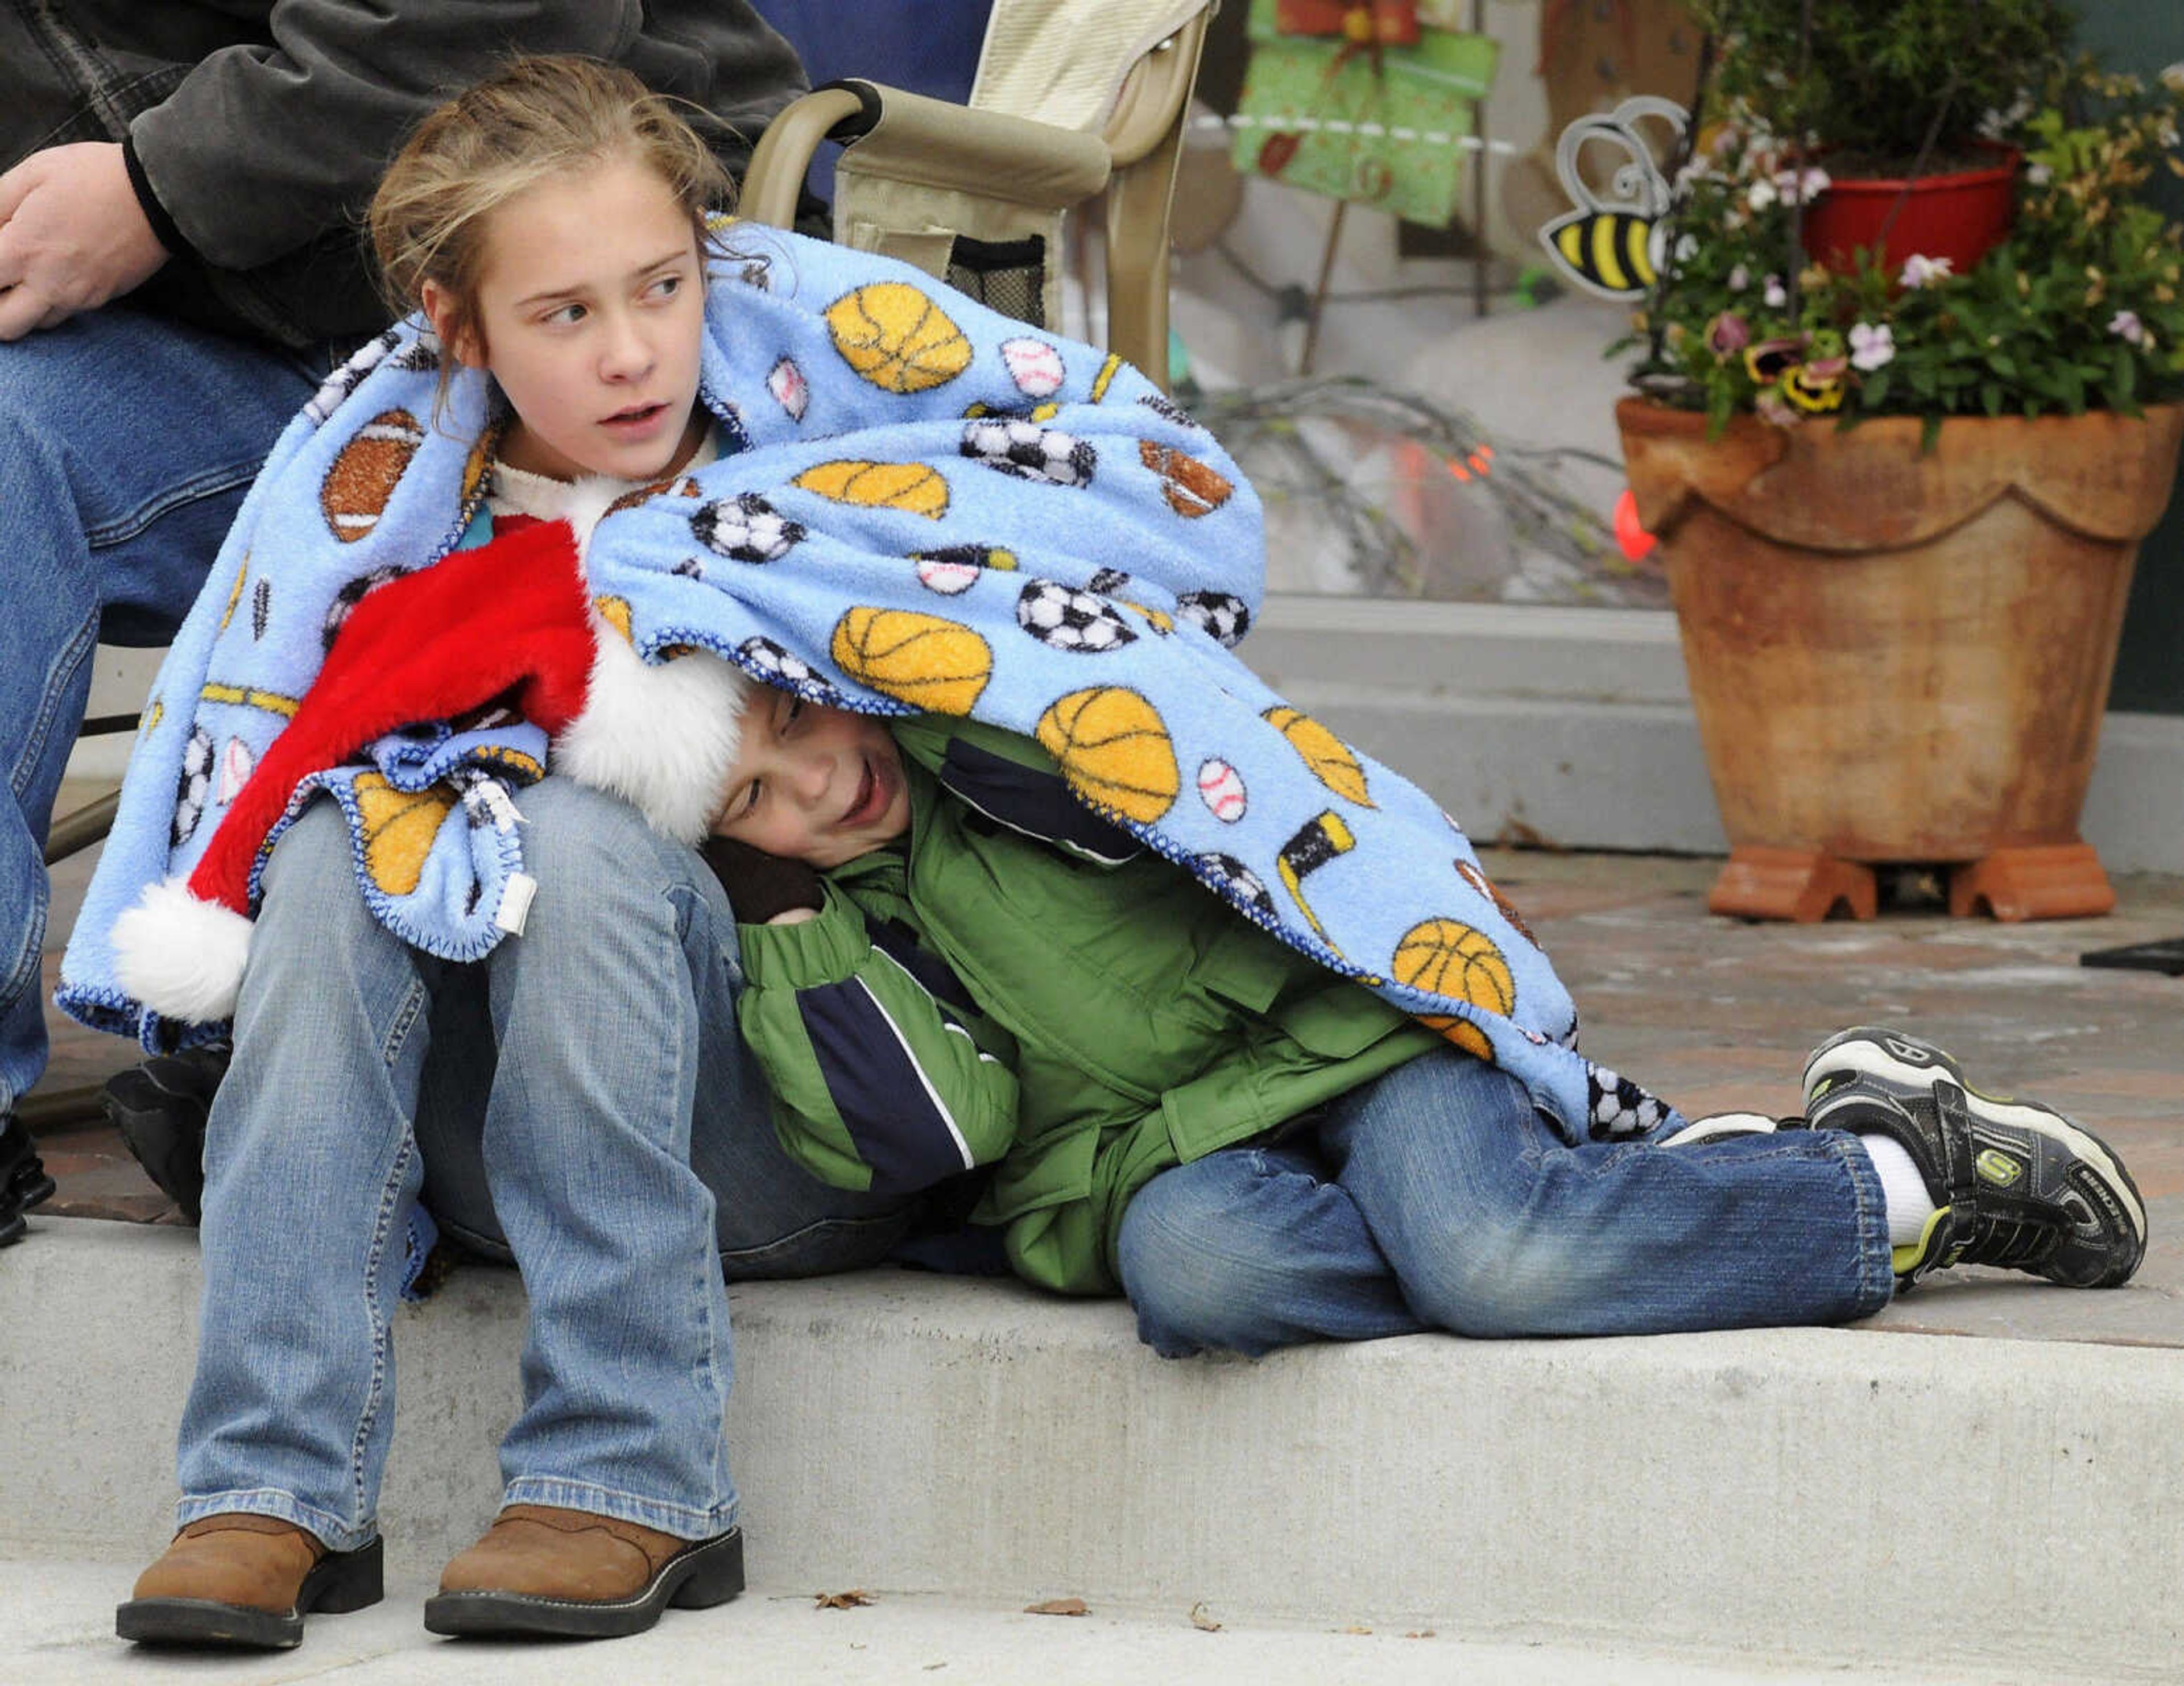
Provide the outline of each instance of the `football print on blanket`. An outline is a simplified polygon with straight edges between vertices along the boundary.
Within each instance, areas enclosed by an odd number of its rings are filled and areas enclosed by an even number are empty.
[[[358,430],[337,454],[321,486],[320,509],[331,531],[341,542],[353,543],[368,536],[385,512],[398,482],[424,442],[424,433],[415,416],[397,408],[379,414]]]

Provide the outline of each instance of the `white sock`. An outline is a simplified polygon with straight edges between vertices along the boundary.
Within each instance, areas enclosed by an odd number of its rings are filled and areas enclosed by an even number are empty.
[[[1882,1184],[1891,1246],[1918,1243],[1936,1210],[1920,1173],[1907,1150],[1892,1138],[1876,1134],[1858,1136],[1858,1140],[1867,1151]]]

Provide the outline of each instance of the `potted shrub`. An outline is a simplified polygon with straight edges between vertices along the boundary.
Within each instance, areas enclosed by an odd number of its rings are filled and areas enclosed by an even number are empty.
[[[1883,268],[1912,252],[1947,260],[1962,273],[2009,231],[2018,153],[1997,131],[2025,108],[2070,30],[2071,19],[2059,0],[1703,0],[1699,20],[1730,42],[1713,85],[1723,104],[1763,114],[1775,132],[1792,138],[1832,184],[1804,209],[1803,248],[1819,261],[1847,269],[1864,249]]]
[[[1649,351],[1618,415],[1639,515],[1662,543],[1701,729],[1733,854],[1709,902],[1717,911],[1801,919],[1875,910],[1876,862],[1946,865],[1953,910],[2020,917],[2104,913],[2114,899],[2078,830],[2137,548],[2167,505],[2184,417],[2184,259],[2178,233],[2141,195],[2155,169],[2176,170],[2184,67],[2149,86],[2070,58],[2066,40],[2020,27],[2053,14],[2048,0],[1912,0],[1893,8],[1813,0],[1814,33],[1803,33],[1804,0],[1716,0],[1722,70],[1695,117],[1694,152],[1679,175],[1669,264],[1636,334]],[[1902,150],[1953,171],[1943,140],[1969,99],[1981,137],[2013,149],[2014,221],[1975,263],[1902,244],[1902,223],[1836,265],[1811,264],[1808,216],[1834,190],[1834,169]],[[1903,29],[1869,83],[1820,35],[1831,13],[1877,19],[1978,14],[1984,34]],[[1942,91],[1910,114],[1910,90]]]

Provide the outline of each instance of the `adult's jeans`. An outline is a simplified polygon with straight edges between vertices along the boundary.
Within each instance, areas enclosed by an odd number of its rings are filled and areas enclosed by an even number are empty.
[[[170,638],[199,590],[245,491],[278,434],[347,348],[294,352],[187,327],[117,304],[0,347],[0,1098],[3,1111],[42,1076],[47,1054],[39,977],[49,896],[42,850],[58,785],[86,703],[95,643],[157,644]]]
[[[180,1433],[181,1522],[236,1510],[284,1517],[342,1550],[370,1539],[395,1405],[391,1320],[403,1277],[403,1212],[421,1191],[448,1228],[505,1246],[521,1268],[529,1305],[520,1414],[500,1446],[504,1500],[602,1512],[692,1539],[722,1532],[736,1516],[721,1428],[732,1375],[724,1255],[741,1275],[798,1275],[877,1263],[909,1222],[905,1201],[826,1188],[785,1156],[772,1135],[766,1093],[734,1025],[738,969],[733,912],[696,853],[660,838],[621,802],[555,777],[521,793],[528,867],[541,882],[524,931],[470,966],[432,960],[391,936],[365,909],[340,813],[326,802],[309,809],[275,848],[237,1007],[234,1058],[209,1118],[202,1231],[205,1288],[198,1363]]]
[[[1255,1355],[1306,1339],[1362,1339],[1439,1328],[1468,1336],[1600,1335],[1838,1322],[1874,1313],[1893,1291],[1885,1209],[1878,1177],[1858,1139],[1841,1132],[1794,1130],[1668,1148],[1644,1140],[1569,1146],[1534,1109],[1516,1080],[1455,1050],[1434,1051],[1351,1091],[1276,1143],[1225,1149],[1156,1176],[1129,1203],[1117,1235],[1118,1271],[1145,1340],[1168,1357],[1217,1348]]]

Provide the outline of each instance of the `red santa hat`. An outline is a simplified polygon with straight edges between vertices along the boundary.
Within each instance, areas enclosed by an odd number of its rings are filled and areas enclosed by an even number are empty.
[[[165,1016],[198,1023],[232,1016],[248,953],[250,875],[266,840],[306,775],[340,764],[385,733],[417,721],[449,718],[504,697],[554,739],[557,767],[632,802],[661,832],[694,844],[705,836],[738,748],[741,708],[752,682],[724,660],[704,652],[649,665],[593,608],[571,523],[504,520],[493,540],[375,588],[353,610],[293,718],[260,758],[190,875],[155,884],[114,926],[116,978],[132,997]]]

